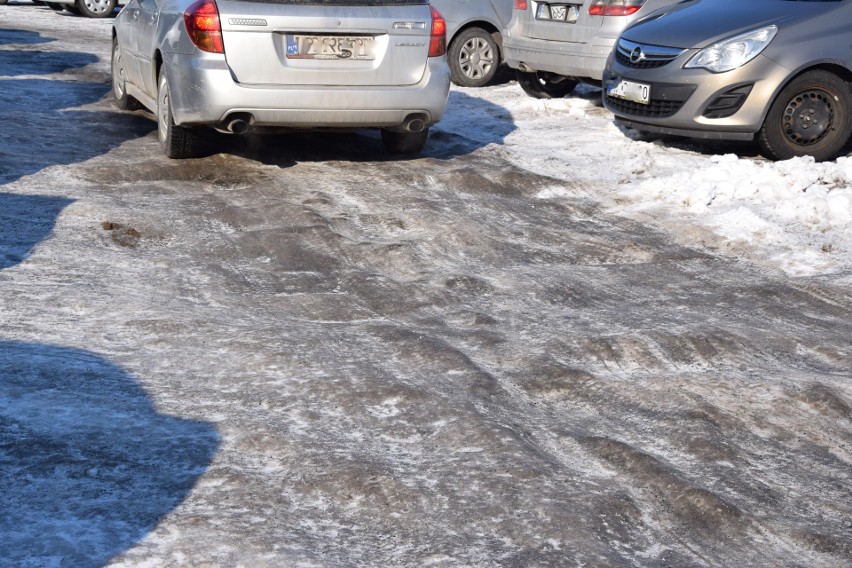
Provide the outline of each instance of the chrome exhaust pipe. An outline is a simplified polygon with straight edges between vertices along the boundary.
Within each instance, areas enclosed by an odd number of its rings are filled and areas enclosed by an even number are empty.
[[[250,129],[253,116],[248,113],[235,113],[226,117],[218,124],[214,127],[217,131],[228,134],[234,134],[238,135],[245,134]]]
[[[426,121],[426,117],[420,113],[416,115],[412,115],[406,118],[406,119],[402,126],[402,129],[409,132],[422,132],[427,126]]]
[[[227,131],[233,134],[243,134],[247,132],[249,128],[249,123],[245,120],[241,118],[235,118],[228,122],[226,126]]]

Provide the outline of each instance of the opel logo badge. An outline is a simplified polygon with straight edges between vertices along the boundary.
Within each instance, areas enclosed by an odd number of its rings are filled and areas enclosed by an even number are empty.
[[[630,54],[630,59],[631,63],[637,63],[645,59],[645,56],[642,51],[641,47],[636,46]]]

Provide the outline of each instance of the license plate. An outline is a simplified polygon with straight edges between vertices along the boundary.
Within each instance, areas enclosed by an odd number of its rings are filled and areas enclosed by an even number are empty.
[[[608,89],[607,94],[610,96],[642,104],[650,104],[650,85],[623,80],[620,80],[618,84]]]
[[[374,38],[370,36],[331,36],[299,35],[287,34],[286,39],[287,43],[286,50],[287,58],[294,59],[347,60],[371,60],[376,59],[373,52]]]
[[[556,4],[538,3],[536,13],[536,19],[540,20],[559,21],[570,23],[576,23],[579,16],[579,10],[576,5],[566,4]]]

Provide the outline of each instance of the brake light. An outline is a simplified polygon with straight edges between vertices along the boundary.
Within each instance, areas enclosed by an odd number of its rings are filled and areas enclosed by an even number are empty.
[[[218,9],[214,0],[198,0],[189,6],[184,13],[185,26],[189,37],[195,46],[206,52],[224,54],[224,47]]]
[[[631,15],[638,11],[644,4],[646,0],[593,0],[589,7],[589,14],[603,16],[626,16]]]
[[[514,0],[514,3],[513,8],[516,10],[526,10],[528,6],[527,0]]]
[[[433,7],[431,7],[432,16],[431,33],[428,56],[431,57],[438,57],[443,56],[446,52],[446,22],[439,12]]]

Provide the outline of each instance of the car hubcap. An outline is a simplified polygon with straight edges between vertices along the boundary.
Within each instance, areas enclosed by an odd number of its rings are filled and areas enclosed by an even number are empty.
[[[797,145],[806,146],[816,144],[833,130],[834,120],[834,107],[831,95],[821,90],[810,90],[801,93],[796,96],[788,103],[783,115],[782,122],[783,130],[790,141]]]
[[[84,3],[88,9],[94,13],[104,13],[110,9],[109,3],[110,4],[109,0],[88,0]]]
[[[475,38],[463,44],[459,57],[460,66],[465,75],[472,79],[477,79],[487,74],[494,64],[494,56],[492,48],[488,42],[480,38]]]

